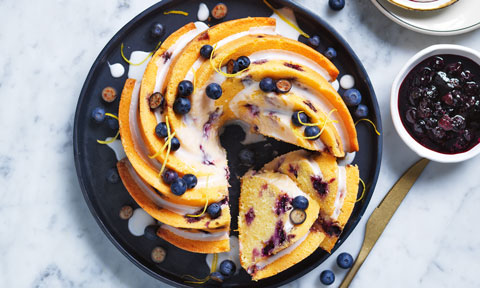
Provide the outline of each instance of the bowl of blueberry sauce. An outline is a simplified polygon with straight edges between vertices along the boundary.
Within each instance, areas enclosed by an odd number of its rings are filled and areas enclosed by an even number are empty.
[[[471,158],[480,153],[480,89],[480,52],[458,45],[441,44],[431,46],[419,52],[408,61],[396,78],[393,84],[391,94],[391,112],[394,125],[400,136],[409,147],[421,156],[437,162],[459,162]]]

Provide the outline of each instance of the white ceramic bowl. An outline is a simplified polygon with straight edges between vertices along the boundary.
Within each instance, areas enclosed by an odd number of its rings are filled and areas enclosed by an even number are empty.
[[[437,152],[427,148],[415,140],[409,133],[404,126],[400,117],[398,105],[398,100],[400,87],[404,79],[415,66],[427,58],[436,55],[445,54],[458,55],[466,57],[480,65],[480,52],[460,45],[440,44],[428,47],[414,55],[404,66],[394,80],[391,91],[391,100],[390,105],[392,118],[395,129],[405,143],[420,156],[437,162],[450,163],[463,161],[480,154],[480,145],[478,144],[471,149],[465,152],[454,154],[446,154]]]

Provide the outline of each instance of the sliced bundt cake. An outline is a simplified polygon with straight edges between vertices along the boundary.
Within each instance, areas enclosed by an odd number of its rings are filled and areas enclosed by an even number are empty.
[[[330,252],[349,218],[354,207],[358,191],[359,175],[358,167],[352,165],[342,166],[338,165],[335,157],[327,153],[314,153],[302,150],[298,150],[280,156],[264,166],[263,169],[267,171],[275,171],[289,176],[306,193],[311,197],[317,201],[320,207],[320,213],[318,222],[322,224],[322,231],[326,233],[327,237],[321,246],[325,250]]]
[[[308,234],[310,229],[317,218],[319,209],[318,204],[310,198],[307,194],[303,193],[289,177],[280,173],[249,171],[242,179],[239,207],[238,225],[239,229],[240,259],[242,267],[252,274],[259,269],[256,264],[274,255],[292,245]]]

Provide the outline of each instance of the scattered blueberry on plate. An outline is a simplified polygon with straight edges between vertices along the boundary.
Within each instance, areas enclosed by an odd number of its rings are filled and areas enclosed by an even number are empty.
[[[368,115],[368,113],[369,111],[367,106],[363,104],[359,104],[361,105],[358,105],[354,112],[354,116],[358,119],[362,118],[366,118]]]
[[[362,99],[361,92],[360,94],[359,90],[353,88],[345,91],[343,95],[343,99],[346,105],[350,107],[352,107],[356,106],[360,104]]]
[[[335,274],[330,270],[324,270],[320,275],[320,280],[322,284],[327,285],[331,285],[335,280]]]
[[[120,178],[116,168],[112,168],[107,171],[106,178],[109,183],[115,184],[119,182]]]
[[[114,131],[118,131],[119,127],[119,123],[117,119],[109,117],[109,118],[106,119],[106,123],[109,128]]]
[[[144,234],[145,237],[150,240],[154,240],[158,239],[157,232],[159,226],[154,224],[152,225],[148,225],[150,226],[145,227]]]
[[[104,109],[100,107],[93,108],[91,116],[93,120],[97,123],[103,123],[103,120],[104,122],[106,116],[105,115],[105,111]]]
[[[235,272],[236,270],[236,266],[234,262],[230,260],[225,260],[220,263],[219,270],[220,273],[225,276],[228,277],[232,276]]]
[[[345,4],[345,0],[329,0],[328,4],[332,10],[338,11],[344,8]]]
[[[353,257],[348,253],[344,252],[339,254],[336,261],[338,266],[341,268],[346,269],[351,268],[353,264]]]
[[[157,40],[161,37],[163,36],[164,32],[164,28],[162,24],[158,22],[154,22],[156,23],[153,23],[150,29],[150,34],[151,38]]]
[[[315,36],[310,37],[307,42],[309,46],[313,48],[317,48],[320,44],[320,37],[317,35],[313,35]]]
[[[225,279],[223,275],[220,272],[216,271],[210,274],[210,279],[211,279],[216,282],[221,283],[223,283],[224,279]]]
[[[334,48],[330,47],[324,52],[324,56],[331,60],[331,59],[336,58],[337,54],[336,50]]]

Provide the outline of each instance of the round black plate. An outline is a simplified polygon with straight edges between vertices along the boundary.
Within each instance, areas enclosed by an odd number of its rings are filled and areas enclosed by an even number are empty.
[[[199,2],[195,1],[164,0],[141,13],[121,29],[109,42],[101,52],[92,67],[81,92],[76,110],[74,130],[74,156],[79,181],[87,203],[93,215],[106,235],[123,254],[139,267],[154,277],[175,286],[182,287],[187,286],[180,277],[185,274],[193,275],[201,278],[207,275],[209,270],[205,262],[205,255],[186,252],[173,246],[162,240],[152,241],[142,237],[134,237],[128,230],[126,221],[120,219],[118,215],[120,207],[127,204],[138,207],[121,183],[111,184],[107,182],[105,176],[107,171],[116,165],[115,154],[105,145],[97,144],[96,140],[115,134],[104,125],[99,126],[92,123],[89,116],[95,106],[104,106],[107,112],[118,114],[118,100],[108,106],[101,100],[100,93],[105,86],[113,86],[120,93],[127,76],[116,79],[111,77],[107,63],[122,63],[127,67],[120,57],[120,44],[125,42],[125,52],[128,58],[132,50],[151,51],[156,44],[148,40],[149,26],[156,21],[163,23],[168,35],[190,21],[195,21]],[[318,51],[323,51],[328,47],[334,47],[339,55],[333,62],[339,69],[341,74],[352,74],[356,80],[356,88],[360,90],[363,96],[363,103],[369,106],[370,114],[369,118],[376,123],[377,127],[381,132],[380,115],[375,95],[367,74],[359,60],[350,47],[330,26],[314,14],[289,1],[279,0],[270,2],[276,7],[287,6],[294,10],[300,27],[310,35],[320,35],[322,44]],[[366,193],[362,201],[357,203],[350,219],[335,248],[338,248],[353,230],[361,218],[372,195],[379,174],[382,146],[382,137],[375,134],[371,126],[362,123],[357,126],[360,148],[354,162],[359,165],[361,177],[367,185]],[[285,284],[309,272],[325,260],[330,255],[320,249],[300,263],[273,277],[254,283],[243,269],[239,274],[225,282],[224,287],[272,287]],[[237,204],[239,189],[239,184],[236,175],[243,175],[246,169],[238,164],[236,155],[243,147],[237,142],[238,135],[236,128],[227,128],[222,138],[223,143],[227,148],[232,175],[230,196],[233,216],[238,214]],[[254,16],[270,16],[273,12],[259,0],[234,0],[225,2],[228,6],[229,12],[225,20]],[[258,166],[272,159],[276,153],[281,154],[297,148],[290,145],[271,140],[267,142],[252,144],[250,148],[258,150]],[[167,251],[166,261],[158,265],[151,261],[150,252],[157,244],[165,247]],[[180,10],[188,12],[189,16],[162,14],[168,10]],[[218,2],[213,0],[204,0],[211,9]],[[236,227],[236,217],[232,217],[232,229]]]

